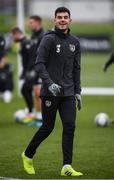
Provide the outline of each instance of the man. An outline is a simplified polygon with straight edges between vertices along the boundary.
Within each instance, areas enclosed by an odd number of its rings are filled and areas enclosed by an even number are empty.
[[[22,157],[25,171],[29,174],[36,174],[33,166],[32,159],[37,149],[42,141],[47,138],[52,131],[54,127],[57,110],[58,110],[62,121],[63,129],[62,139],[63,161],[63,167],[61,171],[61,176],[79,176],[84,175],[81,173],[74,170],[71,166],[72,162],[73,140],[75,127],[76,109],[76,98],[77,100],[78,110],[82,109],[81,108],[81,101],[80,90],[81,92],[80,83],[80,45],[78,39],[74,36],[70,35],[69,27],[71,20],[70,16],[70,12],[66,7],[61,7],[56,9],[54,22],[56,27],[51,31],[46,34],[42,40],[38,50],[37,58],[35,64],[35,68],[37,72],[43,81],[43,86],[41,92],[42,105],[42,109],[43,125],[35,135],[26,149],[22,154]]]
[[[105,64],[103,68],[104,72],[106,72],[109,66],[113,63],[114,63],[114,54],[113,52],[109,59]]]
[[[21,74],[20,79],[24,80],[24,83],[21,90],[23,96],[26,103],[27,107],[29,111],[29,112],[26,118],[25,117],[25,122],[26,120],[30,121],[33,120],[34,117],[33,112],[33,106],[34,108],[33,102],[33,98],[32,94],[33,88],[33,81],[35,76],[36,78],[36,74],[35,71],[29,69],[29,65],[30,65],[32,60],[31,57],[31,50],[32,44],[31,46],[31,41],[27,39],[23,33],[18,27],[14,27],[12,30],[12,33],[13,39],[15,42],[19,42],[20,44],[20,53],[22,60],[22,65],[23,69]]]
[[[5,54],[5,40],[3,35],[1,33],[0,36],[0,58],[1,60],[3,56],[4,58]]]
[[[44,34],[44,32],[42,26],[42,21],[41,17],[36,15],[32,15],[31,17],[30,15],[28,22],[28,26],[32,33],[31,39],[32,43],[32,55],[31,59],[32,59],[31,63],[29,67],[32,68],[34,67],[34,63],[36,58],[36,53],[39,46],[41,40]],[[36,117],[38,120],[42,120],[41,109],[40,91],[41,87],[41,79],[38,80],[38,82],[36,78],[36,82],[34,82],[33,90],[34,94],[34,100],[36,112]]]
[[[5,103],[10,103],[12,99],[13,83],[13,72],[12,67],[11,65],[7,63],[5,51],[5,40],[2,34],[0,34],[0,94],[3,99]]]
[[[2,97],[4,102],[6,103],[10,103],[12,99],[13,85],[13,72],[12,65],[8,63],[7,62],[5,57],[1,59],[0,60],[0,95],[1,95],[0,97]]]

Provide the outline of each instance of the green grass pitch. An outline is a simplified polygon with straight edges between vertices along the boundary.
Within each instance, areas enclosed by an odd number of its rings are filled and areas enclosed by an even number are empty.
[[[45,142],[43,142],[38,150],[34,159],[34,163],[36,171],[36,175],[32,176],[27,175],[24,171],[22,165],[21,156],[21,152],[23,151],[33,135],[37,131],[37,127],[29,127],[24,125],[16,124],[13,118],[13,113],[17,110],[25,107],[23,100],[16,95],[16,88],[14,92],[14,97],[12,103],[8,105],[0,101],[0,176],[25,179],[61,179],[60,172],[62,165],[62,157],[61,140],[62,128],[60,119],[58,114],[57,116],[55,128],[53,132]],[[104,112],[108,113],[111,118],[114,118],[114,114],[113,110],[114,104],[114,96],[82,96],[83,106],[82,111],[78,113],[77,120],[77,126],[75,134],[74,147],[73,166],[74,168],[83,172],[84,176],[79,179],[114,179],[114,173],[113,169],[114,165],[114,125],[110,125],[105,128],[98,128],[94,123],[94,118],[96,114],[100,112]],[[113,87],[114,83],[114,66],[112,65],[108,71],[108,72],[104,74],[102,67],[105,61],[109,58],[109,54],[82,54],[82,86],[87,87]],[[14,66],[14,79],[16,84],[16,61],[13,55],[10,55],[9,58]]]
[[[22,178],[26,179],[30,178],[37,179],[59,179],[61,178],[60,174],[59,176],[62,165],[62,161],[61,138],[61,122],[59,116],[57,116],[55,128],[52,134],[43,142],[38,150],[34,159],[34,163],[36,171],[36,175],[32,176],[26,174],[23,169],[21,159],[21,153],[24,149],[33,135],[37,131],[37,127],[29,127],[24,125],[16,124],[13,119],[12,115],[15,110],[19,107],[24,107],[24,105],[19,98],[14,98],[12,105],[7,105],[0,103],[0,112],[1,116],[0,121],[0,176],[10,177],[15,178]],[[95,115],[99,112],[107,112],[112,119],[114,116],[113,111],[114,97],[95,97],[83,96],[83,107],[82,111],[78,113],[77,129],[75,133],[74,150],[73,167],[83,172],[84,176],[81,178],[88,179],[101,179],[99,178],[108,179],[114,179],[114,173],[113,169],[114,165],[114,145],[113,141],[114,135],[114,125],[110,125],[105,128],[98,128],[94,123],[94,119]]]

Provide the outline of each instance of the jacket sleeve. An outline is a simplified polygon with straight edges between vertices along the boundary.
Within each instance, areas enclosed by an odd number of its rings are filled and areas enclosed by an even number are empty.
[[[31,57],[32,46],[30,41],[26,42],[24,49],[25,49],[25,60],[26,58],[25,65],[25,72],[29,72],[29,71],[33,70],[34,66],[33,59]],[[29,63],[26,63],[27,62]]]
[[[46,86],[49,87],[53,82],[49,75],[48,70],[47,72],[46,66],[47,66],[50,54],[50,51],[53,43],[51,38],[44,36],[37,51],[37,57],[35,63],[35,70],[38,74],[39,76],[43,81]]]
[[[78,40],[77,40],[76,45],[75,49],[76,47],[75,56],[74,63],[73,74],[74,86],[75,90],[74,88],[75,91],[75,94],[80,94],[81,92],[81,85],[80,76],[81,66],[80,68],[81,64],[81,53],[80,44]]]
[[[5,41],[4,37],[0,35],[0,59],[2,59],[5,55],[6,54],[5,49]]]
[[[6,85],[8,88],[8,89],[12,91],[13,89],[14,84],[13,83],[13,66],[9,64],[7,64],[7,72]]]
[[[20,79],[24,79],[25,78],[26,74],[30,69],[31,71],[30,67],[31,68],[32,59],[31,58],[31,44],[29,40],[25,40],[21,45],[21,49],[22,59],[22,64],[23,68],[22,71],[20,78]]]

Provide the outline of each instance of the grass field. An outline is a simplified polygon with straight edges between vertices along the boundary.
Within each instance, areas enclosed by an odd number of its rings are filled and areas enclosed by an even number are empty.
[[[29,127],[24,125],[16,124],[13,118],[13,113],[17,110],[25,107],[23,100],[17,96],[15,88],[14,94],[14,98],[11,104],[5,104],[0,100],[0,163],[0,176],[28,179],[28,178],[39,179],[61,179],[60,172],[62,164],[61,141],[61,122],[58,114],[55,127],[55,129],[53,132],[45,142],[40,146],[39,150],[34,159],[34,163],[36,170],[36,175],[32,176],[27,175],[23,170],[20,154],[24,150],[30,139],[37,130],[37,127]],[[110,125],[105,128],[98,128],[94,123],[94,118],[97,113],[101,112],[105,112],[109,114],[110,118],[114,118],[114,113],[113,109],[114,105],[114,97],[112,96],[109,97],[105,96],[83,96],[83,107],[82,111],[78,114],[77,129],[75,134],[74,149],[73,167],[83,172],[84,174],[83,179],[114,179],[114,173],[113,169],[114,165],[114,145],[113,141],[114,135],[114,125]],[[82,54],[82,86],[113,87],[114,81],[114,66],[112,65],[109,70],[106,74],[102,71],[102,67],[104,63],[108,58],[110,54]],[[10,62],[14,64],[14,73],[15,85],[16,83],[16,70],[17,72],[16,61],[14,55],[9,55]]]
[[[23,99],[17,96],[17,63],[15,55],[9,53],[9,61],[13,64],[14,68],[14,77],[15,85],[14,96],[13,100],[11,104],[5,104],[0,100],[0,177],[7,177],[25,179],[61,179],[60,172],[62,165],[61,135],[61,122],[58,114],[57,117],[54,131],[44,143],[40,147],[34,159],[34,163],[36,171],[36,175],[32,176],[27,175],[24,171],[21,160],[21,154],[27,145],[33,135],[37,131],[37,127],[29,127],[24,125],[16,124],[13,115],[16,110],[24,108],[25,106]],[[94,119],[95,115],[100,112],[107,112],[112,120],[114,117],[114,96],[83,96],[82,98],[83,106],[82,110],[78,113],[77,122],[77,128],[75,134],[74,146],[74,150],[73,167],[83,172],[85,174],[79,179],[114,179],[114,125],[110,125],[105,128],[99,128],[95,126]],[[114,87],[114,66],[113,64],[105,74],[102,69],[103,65],[109,58],[110,54],[97,54],[87,53],[82,55],[82,73],[81,77],[82,81],[82,87]],[[114,50],[114,23],[106,24],[84,24],[72,22],[71,30],[74,34],[81,35],[83,34],[108,35],[112,38],[112,45]],[[0,21],[3,22],[0,28],[0,32],[6,32],[10,31],[9,27],[14,26],[16,23],[15,17],[10,17],[9,15],[9,20],[5,22],[9,22],[4,27],[5,21]],[[43,25],[45,29],[49,29],[53,27],[52,21],[46,20],[43,21]],[[0,20],[3,20],[3,17],[1,16]]]
[[[81,75],[82,87],[113,87],[114,85],[114,64],[111,65],[105,74],[103,71],[103,66],[108,59],[109,59],[110,55],[109,53],[104,54],[102,53],[84,53],[83,55],[82,53],[81,64]],[[14,70],[14,75],[15,85],[17,85],[17,63],[16,56],[13,54],[9,54],[9,61],[13,64]]]
[[[82,80],[82,88],[83,86],[86,87],[113,87],[114,85],[114,65],[110,66],[106,73],[103,72],[103,66],[108,59],[109,59],[110,55],[111,54],[102,54],[92,53],[90,54],[83,54],[82,57],[82,76],[81,74]]]
[[[49,137],[40,147],[34,159],[34,163],[36,170],[36,175],[32,176],[27,175],[23,170],[22,164],[21,160],[20,155],[28,143],[30,139],[37,130],[37,127],[29,127],[24,125],[16,124],[13,118],[13,114],[15,110],[24,106],[21,99],[17,97],[15,97],[11,105],[2,104],[0,101],[0,113],[1,115],[0,122],[0,176],[16,178],[22,178],[26,179],[30,178],[37,179],[60,179],[60,172],[62,164],[61,141],[61,122],[59,116],[57,116],[55,128],[53,132]],[[109,97],[103,96],[99,97],[95,97],[83,96],[83,107],[82,111],[78,114],[77,129],[75,134],[73,166],[84,173],[83,179],[114,179],[114,173],[113,169],[114,165],[114,145],[113,141],[114,135],[114,125],[111,125],[105,128],[98,128],[94,123],[94,119],[95,115],[99,112],[107,112],[112,119],[114,116],[113,110],[114,102],[114,97]]]

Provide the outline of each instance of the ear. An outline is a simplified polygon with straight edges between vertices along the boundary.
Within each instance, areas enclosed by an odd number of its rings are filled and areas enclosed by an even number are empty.
[[[72,20],[70,17],[70,22],[71,24]]]
[[[55,22],[55,17],[53,20],[54,24]]]

